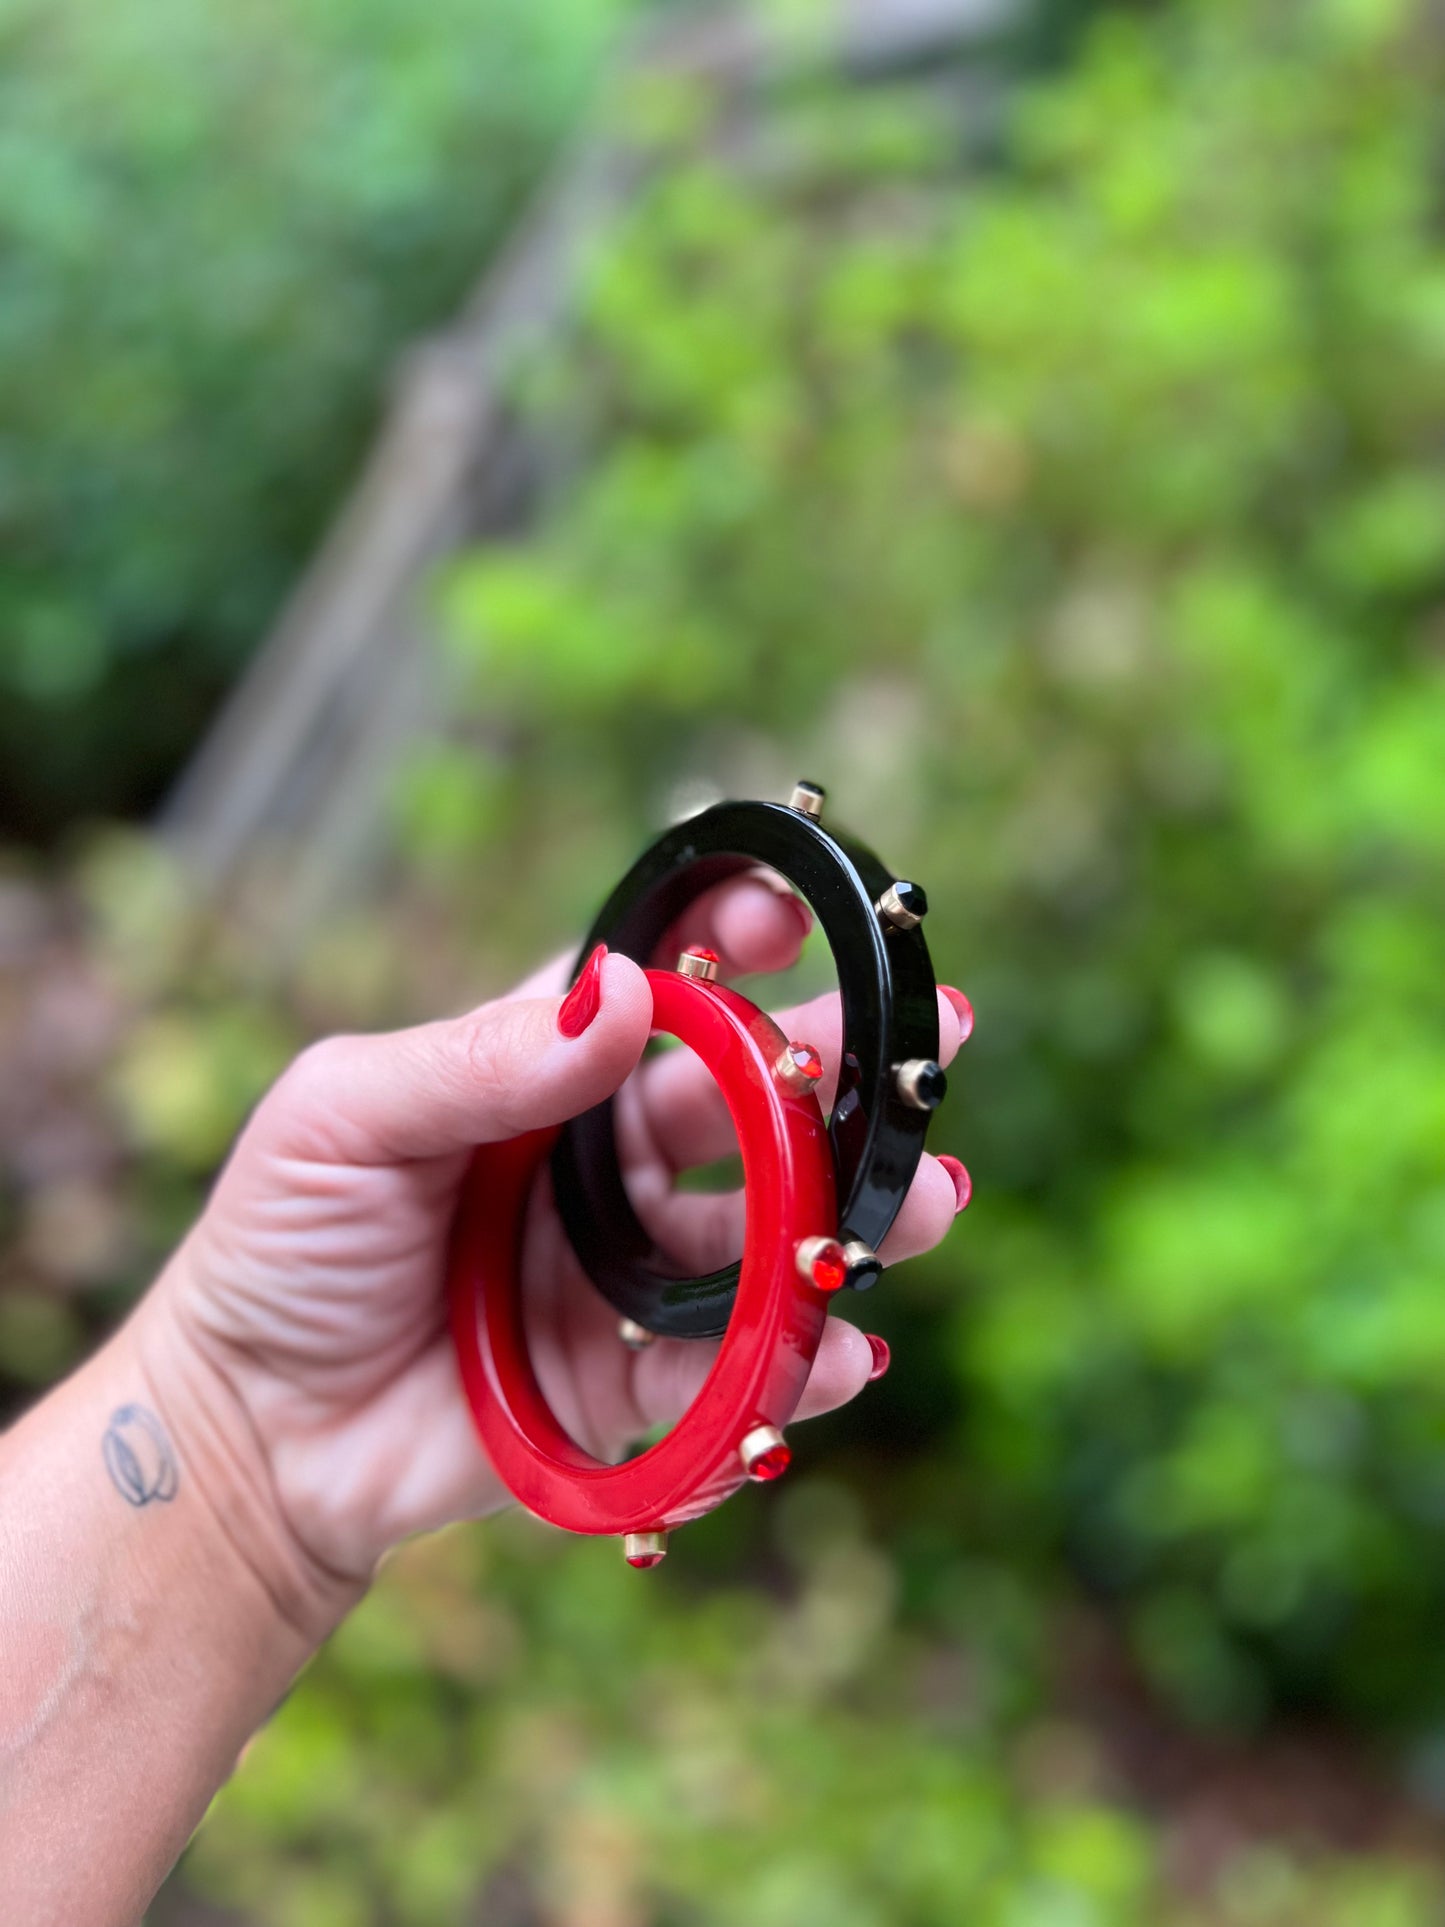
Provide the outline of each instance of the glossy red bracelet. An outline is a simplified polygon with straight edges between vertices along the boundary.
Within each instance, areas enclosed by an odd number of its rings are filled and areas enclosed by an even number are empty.
[[[452,1330],[465,1391],[482,1445],[498,1475],[517,1499],[538,1516],[577,1533],[623,1535],[630,1565],[660,1564],[669,1530],[713,1509],[746,1481],[778,1477],[791,1458],[783,1432],[801,1396],[823,1331],[830,1295],[846,1282],[848,1261],[828,1229],[837,1222],[833,1162],[812,1076],[799,1073],[799,1052],[757,1006],[699,973],[696,957],[684,956],[679,972],[647,971],[654,998],[654,1028],[691,1047],[719,1084],[737,1131],[746,1188],[746,1240],[735,1306],[714,1365],[694,1402],[665,1437],[627,1462],[611,1465],[584,1451],[557,1421],[536,1379],[526,1341],[521,1301],[520,1244],[528,1195],[557,1135],[549,1129],[475,1151],[453,1233],[450,1267]]]

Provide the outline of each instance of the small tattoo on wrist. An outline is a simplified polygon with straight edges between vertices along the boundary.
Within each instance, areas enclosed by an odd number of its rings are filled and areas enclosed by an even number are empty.
[[[114,1410],[101,1442],[105,1465],[113,1484],[128,1504],[138,1508],[157,1502],[168,1502],[176,1496],[179,1475],[177,1462],[166,1431],[154,1413],[141,1404],[127,1404]]]

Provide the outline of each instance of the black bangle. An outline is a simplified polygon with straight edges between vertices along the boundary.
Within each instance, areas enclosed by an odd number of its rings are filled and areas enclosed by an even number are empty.
[[[671,829],[648,849],[609,897],[588,935],[581,956],[600,942],[649,966],[667,931],[706,889],[762,864],[780,873],[813,909],[832,951],[842,999],[844,1052],[842,1073],[829,1127],[838,1181],[841,1240],[849,1257],[849,1283],[864,1289],[882,1272],[876,1252],[903,1202],[921,1157],[930,1114],[943,1097],[947,1082],[938,1062],[937,988],[921,924],[927,901],[920,886],[898,880],[863,846],[831,835],[816,818],[824,796],[815,785],[799,784],[792,803],[723,802]],[[715,1337],[726,1328],[740,1271],[736,1263],[699,1278],[674,1277],[630,1205],[621,1175],[610,1099],[565,1126],[552,1156],[557,1209],[587,1275],[621,1314],[648,1335]]]

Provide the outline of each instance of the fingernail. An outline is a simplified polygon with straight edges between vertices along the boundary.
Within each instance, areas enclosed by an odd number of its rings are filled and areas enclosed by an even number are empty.
[[[974,1021],[974,1012],[969,999],[957,988],[940,984],[939,989],[955,1011],[958,1019],[960,1032],[960,1043],[966,1041],[972,1032]]]
[[[814,925],[814,917],[809,907],[798,897],[790,897],[786,899],[790,909],[794,912],[798,919],[802,938],[806,939],[812,932]]]
[[[962,1162],[950,1155],[941,1155],[938,1161],[948,1174],[955,1188],[956,1200],[955,1210],[956,1214],[963,1211],[971,1201],[972,1185],[970,1175]]]
[[[602,964],[608,953],[606,944],[600,942],[590,954],[575,983],[560,1006],[557,1021],[559,1033],[566,1038],[578,1038],[594,1021],[600,1009]]]
[[[868,1382],[874,1382],[882,1377],[888,1370],[891,1360],[890,1347],[882,1337],[874,1334],[865,1334],[872,1356],[872,1366],[868,1375]]]

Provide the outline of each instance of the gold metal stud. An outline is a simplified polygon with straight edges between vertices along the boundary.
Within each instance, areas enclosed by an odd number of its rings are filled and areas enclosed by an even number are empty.
[[[882,1275],[883,1265],[874,1249],[863,1240],[855,1238],[844,1242],[843,1251],[847,1266],[847,1282],[853,1290],[866,1290],[872,1287]]]
[[[624,1554],[627,1564],[634,1569],[651,1569],[661,1564],[667,1553],[669,1536],[666,1531],[650,1530],[627,1533],[624,1537]]]
[[[774,1071],[779,1081],[794,1093],[803,1094],[816,1091],[823,1074],[822,1059],[816,1048],[804,1042],[790,1041],[775,1060]]]
[[[788,1469],[792,1455],[783,1434],[777,1427],[765,1423],[754,1427],[743,1438],[739,1447],[740,1458],[748,1477],[756,1482],[769,1482],[781,1476]]]
[[[875,908],[886,929],[911,930],[921,924],[928,908],[926,893],[921,886],[900,878],[889,886],[877,901]]]
[[[684,950],[680,955],[676,966],[679,973],[691,979],[708,982],[716,982],[719,971],[719,958],[715,952],[699,946]]]
[[[800,1241],[795,1254],[795,1264],[800,1275],[819,1290],[828,1293],[840,1290],[847,1281],[847,1264],[843,1248],[835,1237],[815,1236]]]
[[[911,1108],[926,1112],[934,1111],[944,1099],[947,1087],[946,1075],[935,1060],[912,1059],[899,1064],[895,1070],[895,1086],[902,1101]]]
[[[789,798],[789,807],[816,820],[821,817],[826,795],[824,788],[812,782],[800,779],[794,786]]]

